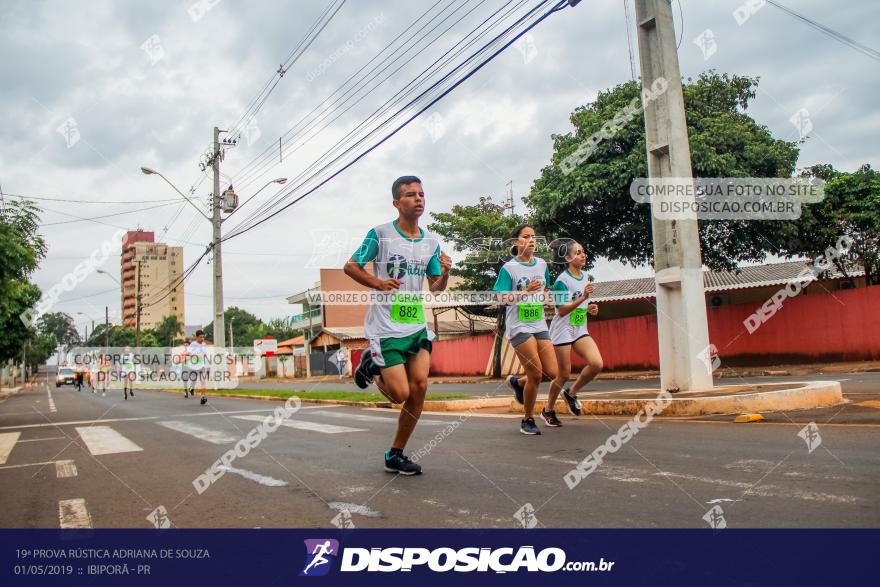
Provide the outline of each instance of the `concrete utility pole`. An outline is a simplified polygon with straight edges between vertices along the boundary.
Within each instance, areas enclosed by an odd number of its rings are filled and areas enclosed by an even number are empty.
[[[708,352],[709,342],[697,217],[680,220],[659,220],[654,216],[652,206],[652,219],[661,383],[663,390],[696,391],[710,389],[713,385],[711,370],[701,356]],[[642,88],[650,88],[656,79],[665,78],[668,89],[646,105],[644,114],[646,129],[648,166],[650,179],[693,177],[674,27],[670,0],[635,0]]]
[[[217,126],[213,128],[213,152],[212,157],[213,179],[212,216],[213,234],[213,262],[214,284],[213,292],[214,302],[214,347],[225,347],[225,336],[224,315],[221,248],[221,216],[220,171],[220,158],[219,135],[221,131]]]
[[[109,306],[105,306],[105,348],[109,348]]]

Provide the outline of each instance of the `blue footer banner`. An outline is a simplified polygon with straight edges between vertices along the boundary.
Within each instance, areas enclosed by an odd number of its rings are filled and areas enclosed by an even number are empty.
[[[272,529],[246,530],[0,530],[0,585],[227,585],[252,586],[302,584],[388,585],[390,581],[417,581],[416,586],[469,584],[516,585],[548,580],[554,585],[696,585],[717,587],[731,585],[763,586],[848,584],[860,579],[876,585],[879,530],[427,530],[395,529],[380,530]]]

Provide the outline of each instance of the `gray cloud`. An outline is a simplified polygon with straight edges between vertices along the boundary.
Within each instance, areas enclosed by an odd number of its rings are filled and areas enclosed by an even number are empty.
[[[4,82],[0,102],[7,116],[0,156],[3,191],[100,200],[157,200],[175,196],[160,179],[139,174],[140,164],[160,169],[183,190],[202,177],[196,164],[210,141],[212,125],[230,125],[327,5],[323,2],[220,2],[195,23],[186,12],[190,2],[26,2],[7,2],[0,28],[0,48],[7,57],[0,67]],[[430,213],[489,194],[501,200],[511,179],[518,197],[524,195],[552,154],[551,134],[570,132],[569,114],[602,90],[631,79],[622,3],[608,1],[583,3],[551,17],[533,32],[527,55],[513,47],[429,111],[441,115],[445,132],[436,142],[419,119],[357,166],[271,222],[225,245],[226,304],[245,306],[266,319],[292,313],[282,299],[266,300],[264,295],[292,293],[310,286],[319,276],[303,266],[312,250],[311,229],[341,228],[355,239],[392,216],[388,192],[393,177],[408,172],[424,176]],[[683,76],[692,78],[707,69],[762,77],[751,114],[777,136],[793,139],[798,133],[788,119],[800,108],[808,108],[815,129],[802,146],[801,166],[826,161],[845,169],[880,160],[875,93],[878,87],[878,64],[767,6],[740,27],[731,15],[739,0],[683,1],[683,29],[676,8],[676,25],[682,36],[680,58]],[[372,1],[349,2],[277,88],[255,121],[262,137],[251,146],[243,142],[228,152],[223,171],[231,176],[328,95],[401,31],[419,39],[437,29],[406,29],[428,4]],[[292,156],[238,189],[246,197],[274,176],[292,177],[438,56],[501,2],[495,1],[474,13],[365,100]],[[113,225],[154,230],[174,245],[185,240],[186,260],[196,259],[211,236],[208,224],[189,208],[170,207],[102,220]],[[86,222],[46,227],[51,254],[37,275],[38,284],[47,289],[116,229]],[[810,0],[797,3],[796,9],[867,44],[876,43],[874,27],[880,8],[873,0],[850,1],[843,7]],[[210,266],[202,264],[187,283],[187,323],[206,323],[210,314]],[[310,83],[306,76],[381,13],[384,19]],[[119,296],[114,292],[68,303],[67,312],[118,310]],[[139,206],[46,204],[47,208],[84,216],[122,212]],[[603,262],[596,269],[597,279],[632,277],[650,273]],[[114,285],[98,274],[66,296],[72,299],[100,292]],[[68,116],[76,119],[82,140],[69,149],[56,129]],[[693,39],[707,28],[713,30],[719,50],[706,61]],[[141,45],[156,34],[163,56],[153,64]],[[46,223],[70,219],[57,213],[45,213]],[[204,198],[211,182],[203,182],[196,195]],[[252,207],[274,194],[267,188]]]

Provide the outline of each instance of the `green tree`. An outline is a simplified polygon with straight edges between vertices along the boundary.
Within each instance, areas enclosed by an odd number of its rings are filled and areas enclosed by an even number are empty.
[[[63,312],[49,312],[39,317],[36,323],[38,331],[43,334],[52,335],[60,347],[65,350],[76,345],[81,344],[82,340],[76,329],[75,322],[72,316]]]
[[[25,343],[24,354],[26,360],[26,364],[33,370],[37,367],[44,364],[53,354],[58,345],[53,335],[39,332],[34,332],[31,338]]]
[[[154,329],[150,329],[158,342],[158,346],[164,346],[173,344],[173,340],[177,338],[182,334],[183,326],[175,315],[167,315]],[[142,346],[150,346],[143,344],[142,341]]]
[[[454,250],[459,253],[464,253],[464,259],[453,266],[452,275],[462,278],[462,283],[455,289],[481,291],[490,290],[501,266],[511,257],[509,251],[511,234],[516,227],[528,221],[527,217],[505,214],[505,207],[492,201],[490,197],[481,197],[477,205],[454,205],[451,212],[431,213],[434,220],[427,228],[452,244]]]
[[[505,207],[491,201],[491,197],[481,197],[477,205],[454,205],[451,212],[431,213],[434,220],[427,228],[452,244],[454,251],[464,254],[464,259],[454,264],[451,275],[462,278],[462,283],[453,289],[480,291],[491,290],[500,268],[510,257],[511,235],[516,227],[528,221],[526,217],[505,213]],[[496,327],[499,333],[504,329],[504,312],[485,308],[463,308],[473,313],[496,316]],[[493,375],[499,378],[501,370],[500,355],[501,337],[497,337],[495,345]]]
[[[790,256],[804,256],[812,258],[825,253],[826,248],[834,246],[840,237],[847,236],[853,240],[853,246],[845,260],[858,262],[865,268],[867,284],[880,283],[880,173],[866,164],[853,173],[840,172],[827,163],[807,168],[802,175],[826,180],[825,199],[819,203],[802,206],[802,214],[799,220],[790,224],[785,230],[784,253]],[[846,275],[848,267],[835,257],[835,265]]]
[[[47,248],[44,240],[37,232],[39,224],[39,209],[33,202],[27,201],[6,200],[0,208],[0,334],[0,361],[5,361],[11,358],[20,359],[23,345],[34,333],[20,318],[21,314],[32,307],[39,301],[41,294],[40,289],[30,281],[30,277],[46,254]]]
[[[641,102],[641,84],[631,81],[599,94],[594,102],[576,109],[570,118],[575,132],[553,136],[553,153],[551,161],[534,183],[527,201],[539,233],[551,237],[568,236],[584,244],[590,267],[598,255],[636,266],[654,261],[649,204],[638,204],[630,197],[630,186],[634,179],[648,176],[644,116],[640,113],[627,121],[613,137],[600,142],[590,156],[566,175],[560,164],[591,136],[625,110],[632,101]],[[799,153],[796,144],[775,138],[746,112],[758,86],[758,78],[707,72],[683,85],[693,170],[695,177],[792,177]],[[762,261],[767,254],[781,251],[782,221],[743,221],[717,220],[700,222],[700,238],[704,263],[714,269],[733,269],[738,261]]]
[[[259,318],[243,309],[236,307],[229,307],[224,312],[224,321],[227,331],[226,336],[228,344],[229,340],[229,330],[231,325],[234,341],[236,346],[250,346],[255,338],[262,338],[265,326]],[[203,327],[208,340],[214,340],[213,321]]]
[[[270,320],[266,325],[265,335],[281,341],[296,337],[302,333],[301,329],[292,329],[288,320],[281,318],[275,318]]]

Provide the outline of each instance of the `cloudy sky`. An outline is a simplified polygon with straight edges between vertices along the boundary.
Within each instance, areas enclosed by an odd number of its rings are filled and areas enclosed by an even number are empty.
[[[204,204],[211,184],[198,165],[210,142],[212,127],[230,128],[331,2],[297,0],[242,3],[225,0],[47,2],[0,0],[0,37],[4,131],[0,149],[0,184],[4,193],[59,199],[40,201],[49,253],[35,277],[44,292],[121,228],[153,230],[166,243],[184,246],[187,264],[200,256],[210,239],[210,225],[159,178],[141,175],[139,166],[153,167]],[[412,173],[423,177],[429,212],[446,211],[455,203],[474,203],[481,195],[502,199],[511,180],[518,205],[551,155],[551,134],[569,132],[568,114],[606,89],[632,78],[623,0],[589,0],[555,14],[365,159],[284,213],[224,245],[225,304],[243,307],[265,319],[293,314],[283,297],[305,289],[318,279],[317,265],[338,266],[325,235],[356,243],[371,226],[391,220],[390,183],[399,175]],[[349,0],[279,83],[223,161],[222,171],[243,199],[276,177],[296,177],[374,110],[412,84],[412,80],[479,23],[508,2],[440,0],[433,13],[446,12],[427,27],[409,26],[435,2]],[[708,69],[762,78],[751,114],[777,137],[796,141],[800,129],[790,120],[804,108],[812,128],[802,146],[799,167],[825,162],[850,171],[865,163],[880,166],[880,110],[876,108],[880,79],[879,63],[765,4],[740,25],[733,14],[745,0],[683,0],[673,3],[683,77],[692,77]],[[316,107],[330,107],[329,96],[400,34],[412,47],[434,42],[419,54],[401,60],[350,110],[329,110],[321,124],[295,142],[279,164],[277,139]],[[868,46],[880,48],[878,1],[784,0],[800,12]],[[119,292],[109,276],[94,274],[63,296],[55,309],[102,319],[106,304],[112,319],[119,320]],[[211,319],[211,266],[203,261],[186,282],[186,323],[204,323]],[[593,272],[599,281],[649,275],[651,270],[601,261]],[[226,233],[277,195],[272,185],[223,226]],[[258,174],[246,165],[268,148],[271,156]],[[118,277],[118,255],[103,267]],[[527,0],[512,15],[539,3]],[[80,329],[89,320],[76,314]]]

